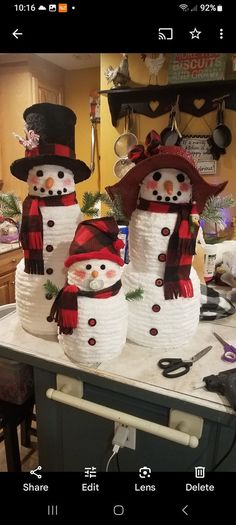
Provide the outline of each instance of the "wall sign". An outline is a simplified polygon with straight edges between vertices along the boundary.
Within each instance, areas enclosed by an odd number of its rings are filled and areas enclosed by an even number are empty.
[[[174,83],[195,82],[204,81],[223,80],[225,74],[226,54],[222,53],[174,53],[171,57],[169,65],[169,83]]]
[[[210,147],[208,143],[209,136],[207,135],[202,136],[194,135],[183,135],[181,140],[180,145],[188,151],[193,157],[199,171],[201,175],[207,175],[216,174],[216,162],[213,157],[210,151]]]

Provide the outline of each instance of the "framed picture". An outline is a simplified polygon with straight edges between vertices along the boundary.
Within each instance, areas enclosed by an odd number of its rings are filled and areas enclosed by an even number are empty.
[[[225,75],[226,57],[226,53],[174,53],[171,57],[169,64],[168,79],[170,84],[179,83],[205,81],[224,80]]]
[[[210,150],[210,147],[208,143],[209,135],[183,135],[179,144],[188,151],[192,155],[194,159],[200,174],[205,175],[211,175],[216,174],[216,161],[214,160]]]

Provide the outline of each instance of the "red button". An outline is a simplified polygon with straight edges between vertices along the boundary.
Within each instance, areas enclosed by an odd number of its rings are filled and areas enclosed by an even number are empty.
[[[159,312],[161,308],[160,307],[158,304],[154,304],[152,307],[152,311],[157,313],[158,312]]]
[[[166,227],[165,227],[161,230],[161,234],[164,236],[168,236],[170,233],[170,229]]]
[[[159,287],[163,286],[163,279],[156,279],[155,284],[158,288]]]
[[[158,334],[158,330],[155,328],[151,328],[149,332],[151,334],[149,335],[156,336]]]
[[[88,341],[88,344],[92,346],[94,346],[96,344],[96,340],[94,338],[90,338]]]
[[[92,318],[91,317],[88,321],[89,326],[93,326],[92,327],[96,325],[97,323],[96,319]]]
[[[166,260],[166,254],[162,253],[160,255],[159,253],[158,260],[161,262],[165,262]]]

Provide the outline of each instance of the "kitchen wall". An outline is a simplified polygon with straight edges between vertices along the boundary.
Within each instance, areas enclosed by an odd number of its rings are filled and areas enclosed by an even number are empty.
[[[113,167],[117,159],[113,149],[115,141],[124,129],[124,119],[121,119],[117,128],[112,126],[110,114],[106,95],[101,95],[101,161],[102,187],[119,181],[113,173]],[[231,144],[227,149],[227,153],[221,157],[217,164],[217,174],[208,176],[205,179],[210,183],[215,183],[227,180],[229,181],[224,193],[227,194],[232,193],[236,199],[236,112],[231,110],[225,110],[225,123],[231,128],[233,139]],[[216,113],[213,111],[202,118],[192,117],[191,115],[182,113],[180,128],[184,134],[209,134],[210,130],[214,129],[216,122]],[[141,115],[136,115],[136,132],[139,140],[143,143],[148,132],[154,128],[158,133],[168,124],[168,113],[160,117],[152,119]],[[141,54],[129,54],[129,68],[131,79],[135,82],[144,85],[148,85],[149,81],[149,72],[141,58]],[[121,54],[101,54],[101,89],[109,89],[113,85],[107,83],[104,72],[110,64],[114,67],[118,66],[121,60]],[[158,83],[162,85],[167,84],[167,69],[169,56],[166,54],[166,61],[158,76]],[[227,78],[236,78],[236,74],[232,72],[231,62],[232,56],[228,54],[227,59]],[[155,83],[153,77],[151,83]]]

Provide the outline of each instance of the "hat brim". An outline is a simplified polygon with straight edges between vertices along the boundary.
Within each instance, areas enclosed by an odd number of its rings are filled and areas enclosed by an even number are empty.
[[[124,260],[116,254],[110,253],[108,255],[106,250],[104,254],[104,250],[100,250],[100,252],[96,252],[98,251],[83,253],[70,255],[65,261],[64,263],[65,267],[69,267],[73,264],[79,261],[86,260],[94,259],[109,260],[114,262],[121,266],[124,266]]]
[[[28,175],[28,171],[35,166],[46,164],[53,164],[62,166],[71,170],[74,175],[74,179],[75,183],[80,182],[89,178],[91,171],[86,164],[82,161],[78,159],[73,159],[61,156],[55,155],[42,155],[37,157],[27,158],[18,159],[13,162],[10,167],[11,172],[14,176],[20,180],[27,181]]]
[[[183,157],[177,154],[169,155],[160,153],[140,162],[131,169],[128,172],[119,182],[112,186],[107,186],[106,190],[113,201],[116,197],[120,198],[123,210],[127,218],[130,218],[137,205],[138,196],[141,183],[146,176],[153,171],[164,168],[174,168],[184,172],[191,180],[193,187],[192,200],[196,201],[198,212],[201,213],[209,196],[218,195],[225,187],[227,182],[216,185],[208,184],[200,175],[196,167]]]

